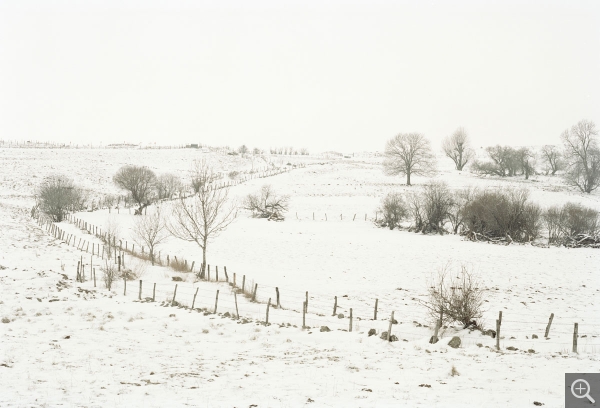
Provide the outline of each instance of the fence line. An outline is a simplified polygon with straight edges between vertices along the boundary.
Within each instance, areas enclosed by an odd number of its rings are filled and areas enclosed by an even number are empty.
[[[390,328],[394,322],[394,331],[399,338],[426,339],[426,335],[407,330],[411,323],[392,321],[388,322],[386,318],[374,320],[376,306],[381,313],[381,303],[373,299],[373,310],[363,306],[346,307],[342,306],[343,297],[331,296],[331,303],[311,297],[305,290],[303,296],[287,296],[286,299],[293,299],[293,304],[281,306],[281,298],[277,304],[269,302],[284,289],[284,294],[288,292],[300,294],[304,292],[298,290],[263,285],[271,291],[271,295],[257,294],[257,288],[262,287],[245,275],[240,278],[235,271],[223,277],[226,267],[222,267],[222,279],[213,281],[207,272],[205,283],[217,283],[220,287],[224,282],[230,290],[225,292],[219,297],[217,293],[222,289],[213,290],[193,284],[189,287],[183,282],[143,284],[143,280],[139,280],[139,290],[133,281],[127,289],[127,280],[123,281],[123,296],[134,296],[137,300],[159,302],[166,306],[174,306],[191,309],[208,313],[215,309],[236,318],[247,319],[239,315],[237,295],[241,294],[251,300],[243,306],[252,309],[242,312],[260,322],[266,322],[268,308],[270,324],[301,326],[305,329],[321,325],[335,328],[346,331],[355,331],[365,324],[379,328],[379,332],[383,334],[389,322]],[[555,334],[572,334],[563,330],[552,330],[551,326],[572,326],[572,323],[556,322],[553,313],[549,321],[513,320],[502,319],[502,311],[496,322],[496,348],[500,348],[500,339],[507,340],[507,335],[501,337],[504,332],[501,326],[512,323],[525,323],[539,325],[540,329],[546,325],[545,343],[566,345],[568,342],[547,341]],[[37,223],[52,236],[68,244],[79,239],[76,248],[83,252],[90,253],[89,241],[68,233],[56,224],[37,216]],[[78,264],[76,278],[80,282],[91,281],[94,276],[94,286],[97,287],[97,277],[92,263],[94,255],[103,258],[106,252],[106,246],[92,242],[90,264],[84,263],[83,256]],[[101,231],[95,226],[68,214],[67,219],[75,225],[102,241],[107,242]],[[586,338],[584,346],[600,346],[600,343],[590,343],[588,339],[597,337],[597,332],[581,333],[577,323],[573,333],[573,351],[578,352],[578,339]],[[113,262],[120,264],[124,252],[147,261],[140,253],[136,253],[134,248],[123,250],[121,243],[117,251],[116,240],[113,236],[113,243],[108,246],[118,253]],[[411,318],[427,319],[427,311],[418,309],[392,306],[391,312],[411,312]],[[534,334],[534,327],[528,330],[517,328],[510,330],[510,334],[521,333]],[[585,325],[587,330],[599,328],[599,324]],[[120,290],[119,282],[115,281],[111,289]],[[434,328],[413,321],[416,327]],[[351,314],[339,313],[334,309],[349,310]]]

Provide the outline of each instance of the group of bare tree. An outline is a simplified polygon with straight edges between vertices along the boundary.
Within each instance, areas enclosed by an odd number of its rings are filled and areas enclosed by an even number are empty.
[[[177,194],[181,194],[183,190],[183,185],[180,179],[176,175],[168,173],[157,176],[150,168],[143,166],[127,165],[120,168],[113,177],[113,182],[120,188],[128,192],[133,202],[137,204],[138,208],[134,214],[141,215],[143,210],[148,206],[158,200],[173,198]]]
[[[586,193],[590,193],[600,186],[600,146],[598,140],[598,131],[592,121],[582,120],[569,130],[565,130],[561,136],[563,149],[553,145],[543,146],[538,153],[527,147],[516,148],[498,145],[485,148],[488,157],[488,161],[474,160],[475,154],[466,131],[462,126],[443,140],[442,147],[443,153],[453,161],[457,170],[462,170],[470,163],[472,171],[479,174],[506,177],[521,175],[526,179],[535,174],[538,160],[542,163],[542,170],[546,175],[564,171],[564,179],[566,183],[577,188]],[[419,133],[409,133],[399,134],[386,142],[383,165],[384,173],[388,175],[400,175],[406,178],[406,184],[411,186],[411,175],[427,176],[434,173],[436,162],[429,140]]]
[[[304,148],[296,149],[290,146],[288,147],[271,147],[269,150],[270,154],[285,155],[308,155],[309,153],[308,149]]]

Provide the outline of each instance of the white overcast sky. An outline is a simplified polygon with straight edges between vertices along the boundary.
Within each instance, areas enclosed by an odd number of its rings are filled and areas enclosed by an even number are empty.
[[[600,124],[600,1],[262,1],[118,1],[0,0],[0,140],[51,140],[78,143],[206,143],[212,145],[286,146],[307,147],[313,152],[333,149],[341,151],[382,150],[386,140],[398,133],[419,131],[436,143],[459,126],[465,126],[477,147],[498,143],[515,145],[557,143],[561,132],[583,118]]]

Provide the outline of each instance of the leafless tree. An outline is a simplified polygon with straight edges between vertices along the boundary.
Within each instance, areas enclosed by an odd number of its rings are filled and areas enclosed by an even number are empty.
[[[212,183],[219,178],[218,174],[212,170],[208,163],[206,159],[202,159],[198,160],[194,160],[192,164],[191,173],[191,184],[193,191],[197,194],[204,188]]]
[[[55,222],[61,222],[66,214],[71,211],[78,211],[84,209],[87,198],[83,190],[75,185],[72,179],[62,175],[53,175],[46,178],[36,191],[36,205],[38,210]]]
[[[546,145],[541,148],[540,154],[542,161],[544,164],[544,171],[548,174],[555,175],[557,171],[563,170],[564,164],[562,159],[562,155],[557,146],[551,145]]]
[[[172,218],[167,227],[170,233],[176,238],[195,243],[203,250],[203,260],[201,270],[201,278],[203,278],[206,266],[207,255],[207,248],[210,241],[215,238],[228,227],[235,218],[237,214],[235,203],[228,203],[228,187],[217,189],[210,181],[215,179],[215,174],[206,161],[202,159],[195,167],[195,176],[198,183],[197,194],[187,199],[182,197],[174,203]]]
[[[102,275],[102,279],[105,285],[106,289],[110,291],[112,286],[113,282],[118,279],[119,272],[117,267],[114,263],[107,260],[101,268]]]
[[[451,158],[454,162],[457,170],[461,171],[464,167],[474,156],[474,152],[470,145],[470,141],[466,131],[463,127],[459,127],[454,133],[443,140],[442,148],[447,157]]]
[[[278,195],[270,185],[264,185],[261,189],[259,194],[250,194],[244,199],[243,208],[252,211],[254,217],[274,219],[279,220],[283,220],[283,215],[289,208],[289,203],[290,197],[286,195]]]
[[[153,171],[147,167],[127,165],[120,168],[113,178],[114,183],[120,188],[129,192],[132,199],[139,207],[134,214],[141,215],[143,209],[152,203],[155,197],[155,189],[156,177]]]
[[[135,243],[143,247],[144,246],[148,248],[151,262],[154,266],[156,248],[169,237],[163,215],[161,213],[161,207],[157,206],[155,211],[148,215],[144,215],[136,219],[132,229],[134,234],[133,238]]]
[[[247,146],[245,145],[243,145],[238,148],[238,153],[239,153],[243,156],[249,152],[249,150]]]
[[[385,158],[383,164],[385,175],[406,175],[406,185],[411,185],[411,175],[432,175],[435,171],[435,158],[431,149],[429,140],[419,133],[411,133],[407,134],[399,134],[387,142],[385,148]]]
[[[525,177],[526,181],[530,175],[535,173],[535,167],[536,157],[534,152],[528,148],[524,147],[515,151],[516,159],[518,162],[518,166],[521,172]]]
[[[600,185],[600,148],[598,145],[598,131],[594,123],[586,120],[582,120],[575,125],[570,130],[565,130],[561,136],[565,150],[565,158],[567,162],[567,169],[564,176],[567,183],[578,188],[583,192],[590,193]]]
[[[179,192],[182,184],[180,178],[173,174],[168,173],[160,175],[157,179],[156,184],[156,191],[158,200],[167,199],[172,199],[175,194]]]
[[[432,182],[431,184],[424,186],[421,191],[410,194],[408,200],[411,214],[413,218],[413,228],[415,232],[429,233],[434,232],[441,234],[445,232],[445,225],[449,218],[449,214],[453,204],[453,196],[445,182]]]

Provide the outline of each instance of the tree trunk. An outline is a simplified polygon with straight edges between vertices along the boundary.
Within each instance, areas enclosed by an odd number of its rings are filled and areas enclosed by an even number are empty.
[[[206,258],[206,252],[207,240],[205,239],[204,238],[202,250],[203,252],[203,259],[200,278],[203,279],[204,279],[205,275],[206,265],[207,265]]]
[[[154,254],[153,247],[151,247],[149,248],[151,263],[151,265],[154,266]]]
[[[409,186],[411,185],[410,178],[410,174],[411,176],[410,172],[407,172],[407,174],[406,185]]]

